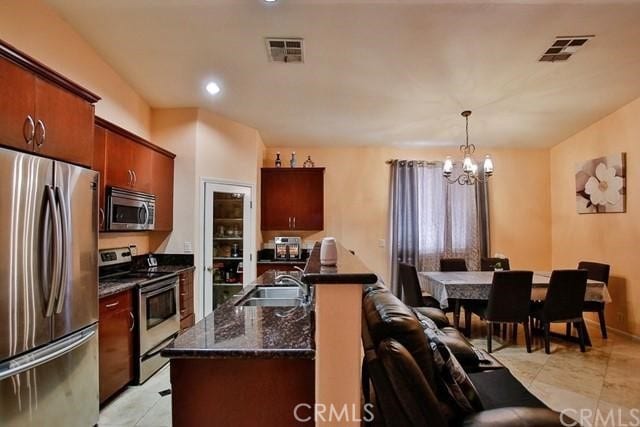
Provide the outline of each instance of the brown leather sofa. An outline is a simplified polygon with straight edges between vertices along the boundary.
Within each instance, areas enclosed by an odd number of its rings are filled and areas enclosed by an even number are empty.
[[[493,357],[485,353],[489,361],[473,362],[470,353],[484,355],[476,349],[457,331],[449,326],[445,315],[437,309],[420,309],[421,313],[432,319],[445,334],[440,336],[457,360],[462,353],[469,357],[465,364],[460,361],[472,384],[473,391],[471,398],[475,413],[463,415],[444,411],[442,406],[450,397],[446,393],[435,367],[433,352],[427,342],[423,327],[413,311],[381,285],[366,287],[363,294],[362,338],[365,355],[363,366],[363,390],[366,402],[373,404],[375,418],[368,424],[373,426],[402,427],[414,426],[437,427],[456,425],[483,427],[562,426],[560,414],[549,409],[526,389],[512,374]],[[574,422],[565,416],[563,421]]]

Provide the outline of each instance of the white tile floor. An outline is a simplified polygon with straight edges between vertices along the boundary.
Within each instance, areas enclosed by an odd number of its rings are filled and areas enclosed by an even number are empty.
[[[171,395],[160,396],[159,392],[170,388],[169,365],[168,364],[141,386],[131,386],[100,411],[99,427],[171,427]]]
[[[589,332],[594,345],[584,353],[580,353],[578,346],[558,339],[552,340],[552,355],[545,355],[541,340],[536,340],[531,355],[525,352],[521,327],[517,343],[502,343],[496,338],[493,345],[494,354],[530,391],[555,410],[571,409],[577,411],[584,409],[606,416],[611,409],[616,418],[582,419],[584,427],[612,427],[622,425],[640,425],[630,423],[640,417],[640,342],[624,336],[610,333],[608,340],[601,339],[598,326],[589,323]],[[130,387],[101,411],[99,423],[100,427],[171,427],[171,395],[161,396],[157,393],[170,388],[169,369],[167,365],[143,385]],[[473,327],[474,345],[485,349],[484,326],[475,318]],[[558,331],[564,330],[561,324]]]

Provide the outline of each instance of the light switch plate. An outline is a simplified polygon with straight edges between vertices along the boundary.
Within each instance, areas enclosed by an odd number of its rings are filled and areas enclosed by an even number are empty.
[[[131,254],[131,256],[136,256],[138,254],[137,247],[136,245],[132,244],[133,245],[129,245],[129,249]]]
[[[185,241],[183,245],[183,251],[188,254],[193,253],[192,241]]]
[[[383,248],[384,248],[386,244],[385,239],[379,239],[378,242],[378,247]]]

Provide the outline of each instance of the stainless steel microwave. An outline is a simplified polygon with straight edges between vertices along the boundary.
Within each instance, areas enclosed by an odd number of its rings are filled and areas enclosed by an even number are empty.
[[[119,188],[110,187],[107,192],[107,230],[127,230],[131,231],[142,230],[153,230],[155,226],[155,195],[127,190]]]

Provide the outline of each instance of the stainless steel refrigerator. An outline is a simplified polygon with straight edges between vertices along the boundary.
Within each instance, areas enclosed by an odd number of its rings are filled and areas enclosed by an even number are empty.
[[[93,171],[61,162],[0,148],[0,423],[3,427],[46,426],[89,426],[97,424],[99,407],[98,394],[97,208],[98,174]]]

